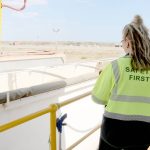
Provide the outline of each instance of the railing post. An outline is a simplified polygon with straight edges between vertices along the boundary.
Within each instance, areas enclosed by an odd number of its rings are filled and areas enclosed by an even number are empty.
[[[50,115],[50,150],[56,150],[56,112],[58,109],[58,108],[57,104],[53,104],[51,105],[50,106],[50,110],[51,108]]]

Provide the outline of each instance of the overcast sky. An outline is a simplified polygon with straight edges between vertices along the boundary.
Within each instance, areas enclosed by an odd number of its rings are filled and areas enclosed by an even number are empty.
[[[3,7],[2,27],[3,33],[2,40],[26,40],[53,41],[57,40],[62,41],[78,41],[113,42],[119,42],[121,39],[122,30],[125,24],[129,23],[132,19],[135,14],[140,14],[143,18],[146,26],[150,27],[150,0],[27,0],[27,6],[25,10],[21,12],[16,12]],[[3,0],[3,3],[12,5],[17,7],[21,6],[23,0]]]

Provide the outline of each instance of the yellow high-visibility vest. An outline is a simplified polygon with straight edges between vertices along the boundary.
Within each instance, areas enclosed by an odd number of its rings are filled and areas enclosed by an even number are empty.
[[[150,122],[150,70],[146,71],[147,70],[138,70],[132,69],[131,64],[131,57],[129,56],[124,56],[114,61],[105,68],[102,72],[97,80],[93,90],[92,93],[92,97],[95,102],[106,105],[104,116],[115,119],[124,120],[134,120]]]

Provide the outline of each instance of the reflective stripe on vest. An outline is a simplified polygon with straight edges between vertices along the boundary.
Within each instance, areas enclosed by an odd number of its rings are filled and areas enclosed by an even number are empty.
[[[110,100],[118,101],[133,102],[137,102],[150,103],[150,97],[136,96],[119,95],[117,95],[117,91],[118,83],[120,76],[119,68],[117,60],[116,60],[112,62],[112,69],[114,74],[115,80],[115,86],[113,90],[110,98],[112,99]]]
[[[133,121],[133,120],[137,121],[141,121],[150,122],[150,116],[135,115],[128,115],[122,114],[124,115],[120,114],[114,113],[106,111],[104,112],[104,116],[105,116],[109,118],[117,119],[122,120]]]
[[[97,98],[96,96],[92,95],[92,98],[96,103],[106,105],[105,101],[104,103],[103,100]]]

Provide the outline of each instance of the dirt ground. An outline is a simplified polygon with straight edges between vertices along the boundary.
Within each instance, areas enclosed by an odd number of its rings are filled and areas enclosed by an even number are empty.
[[[123,47],[115,47],[115,44],[100,43],[84,42],[4,42],[1,44],[0,51],[0,61],[8,60],[23,59],[39,58],[58,57],[63,57],[66,63],[69,62],[76,62],[81,61],[98,59],[105,58],[114,57],[118,57],[125,54],[122,48]]]

